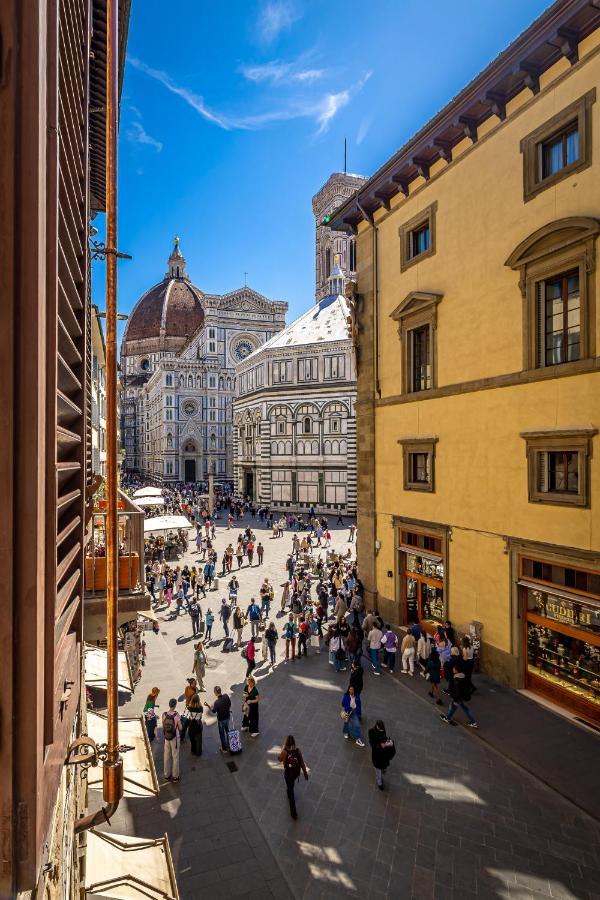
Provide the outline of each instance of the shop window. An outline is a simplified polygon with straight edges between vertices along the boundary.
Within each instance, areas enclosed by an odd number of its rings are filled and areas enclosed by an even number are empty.
[[[398,331],[401,341],[401,392],[406,393],[426,390],[437,387],[437,355],[436,350],[437,328],[437,307],[442,298],[442,294],[415,291],[410,293],[389,316],[398,323]]]
[[[434,474],[435,446],[437,442],[437,437],[431,436],[429,437],[405,438],[398,441],[402,445],[403,459],[404,490],[414,490],[428,492],[434,492]]]
[[[523,155],[524,179],[524,202],[528,201],[547,188],[556,184],[565,178],[590,166],[592,161],[592,122],[591,109],[596,97],[595,87],[521,140],[521,151]]]
[[[589,506],[589,493],[588,462],[591,450],[591,439],[598,429],[585,427],[580,429],[561,430],[553,429],[542,431],[522,432],[521,436],[525,439],[528,465],[528,494],[530,502],[556,504],[570,506]]]
[[[506,261],[506,265],[520,273],[519,285],[523,298],[523,369],[547,368],[554,366],[570,366],[577,369],[581,361],[595,356],[596,348],[593,302],[593,283],[595,267],[595,244],[600,228],[600,221],[587,217],[570,217],[552,222],[542,227],[521,242]]]
[[[412,219],[399,228],[400,248],[400,267],[402,273],[411,266],[420,261],[435,254],[436,250],[436,221],[437,205],[436,201]]]

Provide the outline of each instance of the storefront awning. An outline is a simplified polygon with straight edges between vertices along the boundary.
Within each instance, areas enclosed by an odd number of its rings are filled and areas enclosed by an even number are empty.
[[[166,502],[162,496],[156,496],[151,496],[143,497],[139,498],[135,498],[134,503],[135,501],[136,506],[143,508],[143,507],[164,506]]]
[[[119,744],[134,748],[122,754],[124,773],[124,797],[139,797],[158,796],[159,786],[151,750],[143,717],[119,718]],[[88,710],[87,717],[87,733],[98,744],[107,743],[107,716]],[[102,790],[102,766],[89,768],[87,779],[90,788]]]
[[[107,690],[107,650],[87,644],[85,644],[85,682],[88,687],[94,687]],[[118,689],[133,693],[133,677],[127,656],[124,651],[118,651]]]
[[[148,839],[92,830],[88,832],[87,841],[85,897],[90,899],[115,900],[180,900],[167,835],[157,839]]]

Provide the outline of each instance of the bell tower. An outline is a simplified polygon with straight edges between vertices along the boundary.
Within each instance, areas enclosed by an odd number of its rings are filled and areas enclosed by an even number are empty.
[[[367,179],[359,175],[339,172],[331,175],[325,184],[313,198],[312,202],[316,231],[316,258],[315,262],[316,274],[315,299],[317,303],[331,292],[329,280],[335,261],[346,279],[354,279],[356,268],[356,242],[354,237],[345,233],[331,230],[324,222],[326,216],[330,215],[356,192]]]
[[[180,242],[179,236],[175,236],[173,249],[168,259],[168,268],[165,278],[184,278],[189,280],[185,267],[185,259],[182,254],[179,246]]]

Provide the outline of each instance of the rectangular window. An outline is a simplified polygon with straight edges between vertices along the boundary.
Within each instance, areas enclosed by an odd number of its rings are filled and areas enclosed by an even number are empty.
[[[431,330],[429,324],[419,328],[409,331],[411,357],[411,377],[410,390],[414,392],[426,390],[432,386],[431,381],[431,358],[430,335]]]
[[[335,356],[331,356],[325,357],[324,362],[325,379],[336,379],[345,377],[345,357],[342,355],[337,355]]]
[[[529,501],[572,506],[589,506],[590,501],[589,492],[588,461],[591,451],[591,437],[598,432],[594,426],[575,429],[522,432],[521,436],[526,440],[527,446]]]
[[[436,253],[436,224],[437,200],[432,204],[399,228],[400,248],[400,268],[402,273],[412,265]]]
[[[209,328],[208,333],[209,339],[216,339],[216,329],[214,328]]]
[[[552,186],[573,174],[590,166],[592,161],[592,125],[591,108],[596,98],[596,89],[592,88],[587,93],[555,115],[521,140],[520,148],[523,155],[524,201],[528,201],[547,188]]]
[[[581,356],[581,303],[579,285],[579,271],[560,275],[550,280],[538,283],[538,365],[543,366],[550,366],[578,360]]]
[[[166,414],[166,420],[168,421],[172,421],[173,419],[173,410],[171,409],[167,409]]]
[[[315,357],[311,359],[307,359],[299,360],[298,365],[298,381],[302,382],[315,381],[318,379],[318,361]]]
[[[577,119],[568,125],[558,133],[546,141],[542,141],[539,146],[540,179],[545,179],[574,163],[579,159],[579,133]]]
[[[411,232],[410,233],[410,256],[413,258],[420,255],[429,249],[430,245],[430,233],[429,224],[427,223]]]
[[[434,492],[434,474],[435,446],[438,437],[432,436],[431,437],[405,438],[399,441],[402,447],[403,459],[404,490],[414,490],[428,492]]]
[[[208,352],[212,354],[216,353],[217,352],[216,343],[215,341],[209,341],[208,344]]]
[[[292,365],[291,360],[287,362],[273,362],[273,366],[272,370],[273,376],[273,383],[289,383],[292,379]]]

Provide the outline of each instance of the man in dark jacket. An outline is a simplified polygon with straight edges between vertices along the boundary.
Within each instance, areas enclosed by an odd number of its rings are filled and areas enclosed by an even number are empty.
[[[355,693],[359,697],[363,688],[363,670],[359,662],[353,660],[351,667],[349,682],[349,686],[354,687]]]
[[[214,691],[216,699],[212,707],[206,702],[204,704],[211,712],[217,716],[217,721],[221,746],[221,752],[226,752],[228,749],[228,741],[229,727],[231,708],[231,701],[227,693],[223,694],[221,687],[215,686]]]
[[[454,713],[459,706],[465,713],[468,719],[468,726],[477,730],[478,725],[469,708],[466,702],[471,699],[472,687],[470,682],[462,671],[456,671],[452,680],[451,695],[452,698],[446,715],[441,714],[440,717],[445,723],[452,725],[457,725],[453,720]]]

